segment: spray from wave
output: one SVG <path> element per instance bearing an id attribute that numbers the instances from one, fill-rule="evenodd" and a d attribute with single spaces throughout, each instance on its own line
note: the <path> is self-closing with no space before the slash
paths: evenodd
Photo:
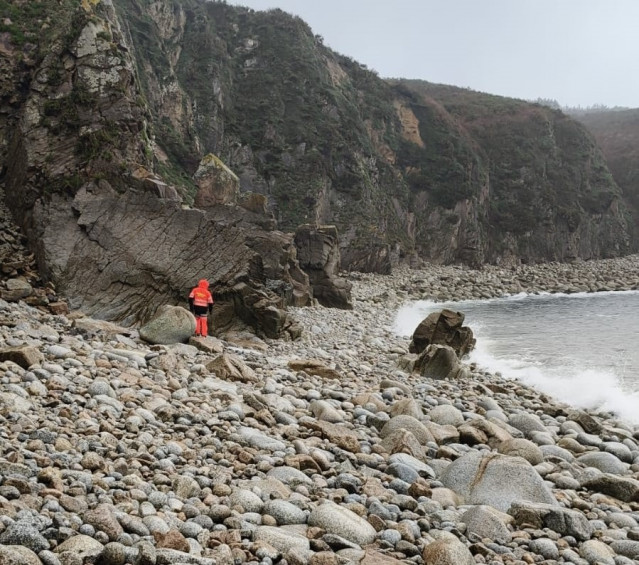
<path id="1" fill-rule="evenodd" d="M 573 354 L 565 350 L 566 332 L 593 332 L 602 326 L 589 327 L 587 317 L 608 324 L 607 329 L 618 327 L 613 301 L 623 300 L 636 302 L 639 310 L 639 295 L 633 291 L 629 293 L 598 293 L 594 299 L 592 294 L 583 293 L 571 295 L 528 295 L 522 294 L 500 299 L 479 300 L 444 304 L 430 301 L 420 301 L 406 304 L 397 311 L 394 326 L 395 333 L 402 336 L 410 336 L 418 325 L 429 313 L 446 307 L 471 314 L 473 322 L 465 321 L 471 326 L 477 340 L 477 345 L 469 360 L 488 372 L 499 373 L 506 378 L 516 379 L 563 402 L 576 407 L 611 412 L 627 422 L 639 424 L 639 393 L 636 381 L 631 388 L 624 382 L 625 372 L 618 355 L 609 352 L 620 351 L 620 342 L 625 336 L 610 336 L 611 343 L 601 343 L 601 336 L 597 336 L 598 352 L 583 343 L 577 344 L 581 348 Z M 558 334 L 539 336 L 537 329 L 518 341 L 518 329 L 514 327 L 512 332 L 496 332 L 494 326 L 500 323 L 510 323 L 527 315 L 516 301 L 529 305 L 533 301 L 536 309 L 542 303 L 547 310 L 540 309 L 530 312 L 530 318 L 520 322 L 528 329 L 539 322 L 539 317 L 552 316 L 559 318 L 556 327 L 544 317 L 543 328 Z M 604 309 L 598 312 L 592 300 L 607 301 Z M 502 320 L 495 316 L 495 311 L 502 307 L 506 309 Z M 628 304 L 618 308 L 628 319 Z M 564 305 L 568 300 L 564 310 L 556 308 L 560 304 Z M 628 349 L 634 349 L 634 343 L 629 343 Z M 575 327 L 567 327 L 566 323 L 573 323 Z"/>
<path id="2" fill-rule="evenodd" d="M 576 407 L 614 413 L 622 419 L 639 425 L 639 393 L 629 392 L 622 387 L 619 377 L 613 370 L 583 369 L 568 365 L 551 368 L 535 363 L 531 359 L 497 358 L 489 353 L 489 341 L 478 338 L 476 347 L 469 357 L 469 361 L 491 373 L 498 373 L 507 378 L 516 379 L 527 385 L 545 393 L 560 401 Z"/>

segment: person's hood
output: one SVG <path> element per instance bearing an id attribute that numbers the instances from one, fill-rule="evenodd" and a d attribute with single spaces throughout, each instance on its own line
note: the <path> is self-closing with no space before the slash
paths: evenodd
<path id="1" fill-rule="evenodd" d="M 207 289 L 209 288 L 209 284 L 207 280 L 203 279 L 201 280 L 199 280 L 198 285 L 199 288 Z"/>

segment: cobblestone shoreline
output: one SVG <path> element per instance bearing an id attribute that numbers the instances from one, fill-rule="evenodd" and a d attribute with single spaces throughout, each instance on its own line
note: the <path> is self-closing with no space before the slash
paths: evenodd
<path id="1" fill-rule="evenodd" d="M 22 302 L 0 302 L 0 349 L 4 354 L 0 367 L 0 562 L 4 565 L 125 565 L 280 563 L 317 565 L 339 563 L 385 564 L 560 563 L 626 565 L 639 559 L 639 430 L 609 415 L 575 410 L 523 385 L 470 367 L 466 380 L 438 381 L 403 372 L 401 360 L 408 354 L 408 341 L 392 333 L 393 314 L 405 300 L 486 298 L 519 292 L 575 292 L 637 288 L 639 259 L 635 257 L 601 262 L 483 270 L 433 266 L 419 271 L 401 270 L 391 277 L 353 273 L 354 310 L 346 311 L 317 307 L 292 310 L 305 330 L 301 340 L 234 343 L 208 338 L 170 346 L 149 346 L 130 330 L 71 315 L 48 313 Z"/>

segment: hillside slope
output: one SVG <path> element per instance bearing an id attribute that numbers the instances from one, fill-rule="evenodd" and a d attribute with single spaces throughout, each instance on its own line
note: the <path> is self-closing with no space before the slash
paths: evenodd
<path id="1" fill-rule="evenodd" d="M 616 182 L 623 191 L 625 201 L 632 208 L 635 218 L 639 217 L 639 109 L 628 109 L 626 110 L 604 110 L 575 114 L 572 117 L 584 124 L 594 136 L 606 159 L 609 168 Z"/>

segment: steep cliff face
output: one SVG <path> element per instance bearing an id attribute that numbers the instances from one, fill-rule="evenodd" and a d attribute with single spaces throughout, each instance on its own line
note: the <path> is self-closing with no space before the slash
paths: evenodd
<path id="1" fill-rule="evenodd" d="M 207 275 L 232 307 L 250 323 L 283 330 L 287 322 L 284 316 L 273 326 L 273 312 L 287 303 L 303 304 L 310 299 L 308 280 L 297 266 L 292 236 L 273 231 L 273 217 L 284 232 L 292 232 L 301 224 L 337 226 L 343 268 L 387 272 L 399 261 L 463 262 L 473 264 L 606 257 L 631 252 L 625 205 L 598 149 L 585 129 L 563 114 L 523 102 L 417 81 L 384 81 L 363 66 L 326 48 L 303 21 L 277 10 L 262 12 L 199 0 L 43 0 L 11 13 L 0 29 L 0 172 L 8 203 L 30 239 L 42 269 L 90 313 L 130 321 L 141 318 L 163 301 L 178 302 L 193 281 Z M 220 187 L 210 177 L 212 162 L 233 182 Z M 195 202 L 203 211 L 184 209 Z"/>
<path id="2" fill-rule="evenodd" d="M 452 184 L 458 192 L 456 196 L 449 185 L 443 196 L 450 199 L 443 206 L 451 206 L 458 197 L 457 209 L 467 200 L 478 205 L 483 214 L 479 216 L 477 237 L 483 256 L 490 261 L 540 261 L 613 256 L 627 253 L 631 248 L 629 237 L 631 229 L 630 220 L 618 186 L 614 182 L 601 152 L 591 135 L 577 122 L 558 111 L 524 102 L 470 91 L 458 88 L 415 81 L 401 81 L 395 86 L 399 91 L 411 97 L 418 108 L 434 99 L 467 140 L 474 160 L 470 162 L 465 153 L 457 149 L 445 171 L 457 171 L 458 176 Z M 468 171 L 478 171 L 477 176 L 483 189 L 477 190 L 475 181 L 469 173 L 466 183 L 459 165 L 465 163 Z M 426 177 L 420 188 L 434 192 Z M 422 171 L 428 166 L 422 161 Z"/>
<path id="3" fill-rule="evenodd" d="M 593 135 L 601 148 L 609 168 L 617 184 L 623 192 L 625 201 L 632 210 L 634 218 L 639 218 L 639 109 L 628 109 L 624 110 L 606 110 L 582 112 L 573 114 L 573 118 L 584 124 Z M 635 223 L 634 238 L 636 242 L 639 238 L 639 232 Z"/>
<path id="4" fill-rule="evenodd" d="M 207 211 L 183 209 L 178 191 L 153 174 L 154 145 L 149 134 L 154 128 L 135 65 L 130 44 L 120 26 L 121 20 L 109 0 L 86 0 L 80 3 L 41 2 L 47 21 L 56 16 L 56 31 L 19 46 L 15 29 L 9 40 L 16 56 L 4 57 L 3 62 L 22 83 L 18 93 L 3 88 L 2 101 L 5 144 L 0 155 L 7 202 L 29 239 L 43 275 L 54 281 L 75 306 L 95 316 L 131 323 L 147 319 L 162 303 L 185 303 L 189 288 L 203 275 L 212 281 L 220 307 L 232 319 L 242 319 L 269 338 L 297 332 L 282 309 L 287 304 L 305 305 L 310 299 L 308 279 L 297 267 L 293 238 L 262 228 L 272 220 L 230 202 Z M 277 293 L 268 289 L 271 279 L 280 280 Z M 24 50 L 34 53 L 24 69 Z M 26 30 L 32 20 L 25 20 L 19 30 Z"/>
<path id="5" fill-rule="evenodd" d="M 387 271 L 398 261 L 418 257 L 437 262 L 482 262 L 563 260 L 619 255 L 630 251 L 625 207 L 603 159 L 587 132 L 561 113 L 519 101 L 416 81 L 384 81 L 361 65 L 326 48 L 303 21 L 277 10 L 259 12 L 215 2 L 160 0 L 149 2 L 116 0 L 116 5 L 127 21 L 157 132 L 156 157 L 161 171 L 190 177 L 204 152 L 216 153 L 239 177 L 241 190 L 264 194 L 282 229 L 291 231 L 304 222 L 330 223 L 338 226 L 344 268 Z"/>

